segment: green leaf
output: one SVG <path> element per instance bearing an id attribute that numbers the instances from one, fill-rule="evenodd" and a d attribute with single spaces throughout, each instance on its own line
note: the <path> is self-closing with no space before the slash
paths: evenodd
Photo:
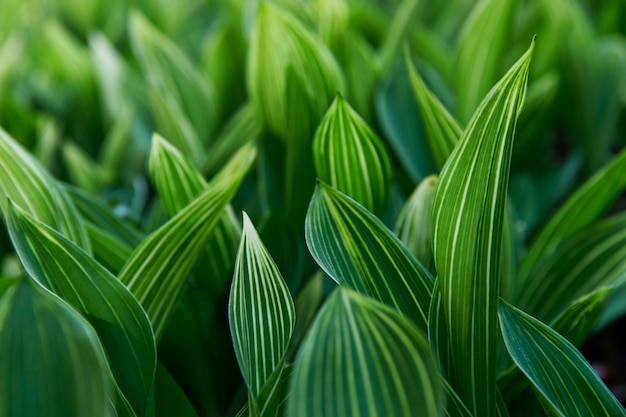
<path id="1" fill-rule="evenodd" d="M 135 250 L 119 275 L 119 280 L 129 288 L 141 303 L 148 314 L 158 342 L 163 333 L 174 308 L 193 268 L 205 247 L 207 240 L 221 216 L 225 207 L 235 194 L 240 183 L 256 157 L 256 148 L 248 144 L 238 152 L 224 170 L 233 174 L 215 179 L 203 193 L 165 224 L 147 237 Z"/>
<path id="2" fill-rule="evenodd" d="M 532 269 L 526 282 L 515 302 L 517 306 L 542 321 L 551 325 L 564 310 L 577 299 L 602 287 L 618 286 L 626 281 L 626 215 L 622 214 L 611 218 L 600 221 L 577 232 L 567 238 L 557 247 L 555 251 Z"/>
<path id="3" fill-rule="evenodd" d="M 260 1 L 258 7 L 252 33 L 248 61 L 247 77 L 251 99 L 259 108 L 270 129 L 284 139 L 288 137 L 288 118 L 289 108 L 295 106 L 300 109 L 303 104 L 312 111 L 310 115 L 316 124 L 330 104 L 337 91 L 343 90 L 343 75 L 332 54 L 319 38 L 314 35 L 292 15 L 269 1 Z M 289 71 L 293 73 L 295 80 L 303 94 L 297 101 L 303 102 L 296 105 L 288 101 L 290 91 L 287 87 Z"/>
<path id="4" fill-rule="evenodd" d="M 357 201 L 370 211 L 380 216 L 385 208 L 387 195 L 389 191 L 392 176 L 390 159 L 384 144 L 376 134 L 342 97 L 338 94 L 322 120 L 316 132 L 313 144 L 313 153 L 316 171 L 319 178 Z"/>
<path id="5" fill-rule="evenodd" d="M 524 99 L 529 65 L 534 43 L 529 49 L 490 92 L 479 107 L 441 173 L 435 194 L 433 210 L 433 246 L 435 262 L 439 276 L 444 313 L 446 319 L 452 358 L 451 380 L 458 394 L 475 416 L 496 416 L 495 361 L 496 352 L 497 306 L 507 185 L 515 125 Z"/>
<path id="6" fill-rule="evenodd" d="M 8 207 L 7 198 L 26 210 L 29 214 L 63 234 L 85 250 L 90 251 L 89 239 L 75 207 L 62 188 L 43 166 L 3 130 L 0 128 L 0 207 L 6 219 Z"/>
<path id="7" fill-rule="evenodd" d="M 174 416 L 181 417 L 199 417 L 183 391 L 164 366 L 158 361 L 156 369 L 155 383 L 156 391 L 156 396 L 155 417 L 170 417 Z"/>
<path id="8" fill-rule="evenodd" d="M 109 378 L 106 372 L 105 356 L 95 331 L 84 318 L 60 299 L 43 289 L 28 278 L 24 278 L 8 290 L 0 300 L 0 355 L 3 359 L 0 363 L 0 416 L 49 416 L 53 417 L 70 416 L 116 416 L 111 404 Z"/>
<path id="9" fill-rule="evenodd" d="M 20 209 L 10 205 L 7 221 L 9 232 L 17 253 L 26 271 L 41 285 L 57 295 L 85 316 L 97 333 L 106 351 L 108 359 L 117 383 L 138 416 L 144 416 L 150 405 L 156 362 L 156 351 L 153 334 L 147 316 L 136 299 L 115 277 L 86 253 L 62 235 L 45 225 L 35 220 Z"/>
<path id="10" fill-rule="evenodd" d="M 215 95 L 211 84 L 201 75 L 188 58 L 176 45 L 156 28 L 143 16 L 137 12 L 133 12 L 130 17 L 130 28 L 131 46 L 151 85 L 160 93 L 162 100 L 170 104 L 170 109 L 175 106 L 179 107 L 180 111 L 189 121 L 200 143 L 206 143 L 209 133 L 215 122 L 214 118 L 216 105 Z"/>
<path id="11" fill-rule="evenodd" d="M 472 417 L 472 415 L 453 389 L 450 385 L 446 380 L 442 378 L 442 383 L 446 396 L 446 404 L 445 415 L 448 417 Z"/>
<path id="12" fill-rule="evenodd" d="M 375 216 L 346 195 L 324 183 L 319 182 L 311 201 L 305 224 L 305 234 L 307 245 L 313 257 L 323 270 L 333 279 L 375 299 L 396 308 L 421 328 L 426 329 L 428 312 L 434 280 L 430 273 L 422 266 L 394 234 Z"/>
<path id="13" fill-rule="evenodd" d="M 86 221 L 85 226 L 89 237 L 92 243 L 93 255 L 95 259 L 115 275 L 119 272 L 130 257 L 133 251 L 133 248 L 114 235 Z"/>
<path id="14" fill-rule="evenodd" d="M 511 26 L 515 1 L 511 0 L 482 0 L 476 3 L 459 36 L 459 41 L 455 74 L 458 103 L 459 118 L 462 123 L 470 119 L 476 108 L 490 88 L 498 78 L 498 73 Z"/>
<path id="15" fill-rule="evenodd" d="M 626 412 L 610 391 L 575 347 L 555 331 L 522 311 L 501 300 L 499 311 L 501 327 L 507 349 L 517 365 L 528 378 L 547 413 L 551 415 L 568 416 L 625 416 Z"/>
<path id="16" fill-rule="evenodd" d="M 438 168 L 442 167 L 462 135 L 462 130 L 458 123 L 434 94 L 429 90 L 424 81 L 417 71 L 408 54 L 406 58 L 412 90 L 419 108 L 419 114 L 423 124 L 433 157 L 436 163 Z"/>
<path id="17" fill-rule="evenodd" d="M 383 40 L 379 53 L 379 67 L 381 73 L 386 73 L 400 53 L 402 45 L 405 43 L 409 33 L 415 26 L 415 21 L 419 13 L 418 0 L 404 0 L 399 4 Z"/>
<path id="18" fill-rule="evenodd" d="M 111 179 L 109 173 L 105 170 L 82 149 L 73 142 L 67 141 L 62 146 L 62 155 L 70 177 L 72 182 L 76 184 L 81 188 L 89 192 L 96 192 Z"/>
<path id="19" fill-rule="evenodd" d="M 520 289 L 526 286 L 533 268 L 544 258 L 554 252 L 557 247 L 563 240 L 591 223 L 603 215 L 626 188 L 626 150 L 624 150 L 576 190 L 538 233 L 531 243 L 527 254 L 520 265 L 518 272 L 517 282 Z"/>
<path id="20" fill-rule="evenodd" d="M 289 291 L 276 265 L 262 243 L 248 216 L 244 212 L 243 223 L 243 230 L 234 273 L 229 302 L 229 320 L 233 343 L 238 363 L 252 399 L 255 402 L 265 384 L 276 371 L 281 371 L 283 366 L 295 324 L 295 308 Z"/>
<path id="21" fill-rule="evenodd" d="M 299 353 L 291 383 L 292 393 L 287 402 L 287 416 L 301 417 L 312 416 L 443 416 L 444 404 L 439 372 L 424 336 L 404 317 L 388 307 L 344 287 L 338 287 L 321 309 Z"/>
<path id="22" fill-rule="evenodd" d="M 437 176 L 430 176 L 422 180 L 406 202 L 396 220 L 394 231 L 399 238 L 420 262 L 433 273 L 434 271 L 434 263 L 430 239 L 431 235 L 431 217 L 435 187 L 437 182 Z"/>

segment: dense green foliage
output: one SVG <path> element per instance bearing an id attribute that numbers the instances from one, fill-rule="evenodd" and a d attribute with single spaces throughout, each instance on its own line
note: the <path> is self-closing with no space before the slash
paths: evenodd
<path id="1" fill-rule="evenodd" d="M 592 334 L 626 313 L 626 215 L 621 197 L 626 189 L 625 110 L 626 96 L 626 2 L 614 0 L 456 0 L 440 2 L 409 0 L 110 0 L 2 0 L 0 12 L 0 416 L 13 417 L 62 416 L 181 417 L 206 416 L 626 416 L 625 409 L 577 349 Z"/>

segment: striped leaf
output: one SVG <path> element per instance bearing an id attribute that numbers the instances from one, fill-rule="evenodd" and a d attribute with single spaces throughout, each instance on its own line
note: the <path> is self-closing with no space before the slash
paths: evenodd
<path id="1" fill-rule="evenodd" d="M 109 378 L 106 372 L 106 361 L 102 347 L 94 330 L 84 318 L 59 298 L 46 291 L 29 278 L 23 278 L 7 290 L 0 300 L 0 357 L 4 358 L 0 363 L 0 416 L 82 416 L 105 417 L 117 415 L 111 406 Z"/>
<path id="2" fill-rule="evenodd" d="M 462 135 L 462 129 L 454 118 L 434 94 L 429 89 L 411 61 L 408 54 L 406 60 L 413 93 L 419 108 L 419 114 L 422 121 L 434 160 L 439 169 L 442 167 Z"/>
<path id="3" fill-rule="evenodd" d="M 115 275 L 121 270 L 133 252 L 133 248 L 114 235 L 86 221 L 85 226 L 92 245 L 94 259 L 110 271 Z"/>
<path id="4" fill-rule="evenodd" d="M 400 239 L 422 264 L 432 272 L 434 272 L 434 263 L 430 239 L 431 235 L 431 217 L 434 192 L 437 180 L 437 176 L 429 176 L 420 182 L 418 186 L 408 199 L 399 214 L 395 224 L 394 230 L 396 234 Z"/>
<path id="5" fill-rule="evenodd" d="M 261 391 L 273 374 L 282 372 L 288 348 L 295 325 L 295 308 L 287 286 L 274 262 L 261 241 L 248 216 L 244 212 L 243 221 L 243 231 L 237 257 L 229 301 L 229 320 L 232 338 L 237 360 L 252 400 L 255 405 Z M 265 413 L 260 409 L 260 416 Z"/>
<path id="6" fill-rule="evenodd" d="M 173 100 L 171 106 L 176 106 L 190 123 L 197 137 L 201 143 L 205 143 L 208 138 L 208 134 L 215 123 L 214 119 L 216 104 L 215 94 L 211 84 L 194 66 L 186 55 L 176 45 L 149 22 L 144 16 L 137 12 L 132 12 L 130 19 L 130 38 L 133 51 L 148 78 L 149 83 L 158 91 L 164 101 Z M 194 157 L 197 155 L 188 155 Z"/>
<path id="7" fill-rule="evenodd" d="M 319 182 L 310 204 L 305 226 L 305 234 L 307 245 L 313 257 L 323 270 L 338 283 L 346 285 L 377 300 L 394 307 L 425 330 L 434 279 L 393 233 L 375 216 L 346 195 L 326 184 Z"/>
<path id="8" fill-rule="evenodd" d="M 287 416 L 301 417 L 312 416 L 342 417 L 355 416 L 444 416 L 444 401 L 439 372 L 424 336 L 404 317 L 388 307 L 340 285 L 332 294 L 320 311 L 299 353 L 291 383 L 292 394 L 287 401 Z"/>
<path id="9" fill-rule="evenodd" d="M 3 130 L 0 128 L 0 208 L 5 218 L 8 210 L 7 198 L 11 200 L 39 220 L 60 232 L 85 250 L 90 251 L 89 240 L 75 207 L 61 187 L 40 163 Z"/>
<path id="10" fill-rule="evenodd" d="M 509 35 L 512 20 L 515 1 L 511 0 L 482 0 L 476 3 L 459 36 L 459 40 L 455 74 L 458 112 L 461 123 L 469 120 L 484 96 L 499 76 L 498 72 Z"/>
<path id="11" fill-rule="evenodd" d="M 585 228 L 565 239 L 550 256 L 535 266 L 515 302 L 517 306 L 540 320 L 551 325 L 575 300 L 602 287 L 617 286 L 626 282 L 626 215 L 622 214 L 599 222 Z"/>
<path id="12" fill-rule="evenodd" d="M 517 365 L 530 381 L 545 410 L 549 415 L 568 416 L 626 416 L 625 410 L 575 347 L 554 330 L 520 310 L 502 301 L 499 309 L 500 321 L 507 350 Z"/>
<path id="13" fill-rule="evenodd" d="M 156 363 L 156 349 L 151 326 L 145 313 L 136 299 L 115 277 L 86 253 L 62 235 L 34 219 L 17 207 L 10 205 L 7 225 L 15 249 L 26 271 L 41 285 L 61 298 L 85 316 L 97 333 L 107 354 L 115 379 L 125 397 L 139 416 L 144 416 L 150 407 Z"/>
<path id="14" fill-rule="evenodd" d="M 254 23 L 248 59 L 247 77 L 249 90 L 252 102 L 258 106 L 270 130 L 284 139 L 288 138 L 289 122 L 288 115 L 291 108 L 307 108 L 316 124 L 328 107 L 337 91 L 343 90 L 343 74 L 329 49 L 295 17 L 271 2 L 261 1 L 258 6 Z M 290 93 L 288 87 L 289 82 L 297 84 L 302 94 L 296 103 L 287 101 Z M 289 81 L 289 73 L 294 76 L 295 80 Z M 308 115 L 301 113 L 300 118 Z"/>
<path id="15" fill-rule="evenodd" d="M 202 175 L 189 161 L 185 156 L 158 134 L 154 134 L 149 163 L 150 175 L 168 215 L 174 216 L 207 188 L 208 184 Z M 210 237 L 205 247 L 207 257 L 202 257 L 196 270 L 202 276 L 209 278 L 211 288 L 207 291 L 216 298 L 221 295 L 231 277 L 240 235 L 241 228 L 229 204 L 221 216 Z M 237 173 L 225 170 L 218 175 L 226 179 L 229 175 L 237 175 Z"/>
<path id="16" fill-rule="evenodd" d="M 349 105 L 342 96 L 338 94 L 322 120 L 316 132 L 313 144 L 313 153 L 316 171 L 319 178 L 357 201 L 370 211 L 380 216 L 385 208 L 387 195 L 389 191 L 391 179 L 391 162 L 387 151 L 382 141 L 360 116 Z"/>
<path id="17" fill-rule="evenodd" d="M 526 286 L 533 268 L 544 258 L 554 252 L 559 243 L 572 234 L 590 224 L 605 213 L 626 188 L 626 149 L 618 155 L 576 190 L 537 234 L 530 246 L 527 254 L 520 265 L 516 282 L 518 283 L 520 289 Z"/>
<path id="18" fill-rule="evenodd" d="M 204 192 L 164 225 L 152 233 L 137 247 L 120 273 L 118 277 L 138 299 L 148 314 L 158 342 L 164 331 L 167 323 L 192 270 L 205 247 L 206 243 L 225 208 L 236 192 L 239 185 L 256 157 L 256 147 L 249 145 L 242 148 L 224 169 L 234 174 L 212 182 Z"/>
<path id="19" fill-rule="evenodd" d="M 497 319 L 497 306 L 507 184 L 516 119 L 520 112 L 525 92 L 529 65 L 534 43 L 530 48 L 489 93 L 474 115 L 457 146 L 442 170 L 435 194 L 433 212 L 433 246 L 435 263 L 440 280 L 440 286 L 452 357 L 451 380 L 460 397 L 473 413 L 480 416 L 496 416 L 495 368 Z"/>

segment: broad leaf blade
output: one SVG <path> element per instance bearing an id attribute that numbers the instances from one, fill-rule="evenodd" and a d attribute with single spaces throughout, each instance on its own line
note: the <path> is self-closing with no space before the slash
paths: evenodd
<path id="1" fill-rule="evenodd" d="M 153 334 L 147 316 L 136 299 L 115 277 L 86 253 L 62 235 L 32 218 L 16 207 L 9 206 L 8 228 L 18 255 L 27 272 L 41 285 L 57 295 L 85 316 L 97 333 L 106 351 L 109 362 L 118 385 L 137 414 L 143 416 L 150 407 L 156 363 L 156 350 Z"/>
<path id="2" fill-rule="evenodd" d="M 387 229 L 381 221 L 353 200 L 326 184 L 319 182 L 311 202 L 305 224 L 305 235 L 308 247 L 315 260 L 328 275 L 339 283 L 344 284 L 383 303 L 393 306 L 421 328 L 425 330 L 434 278 L 415 258 L 393 233 Z"/>
<path id="3" fill-rule="evenodd" d="M 322 308 L 299 353 L 292 378 L 292 393 L 287 402 L 287 416 L 342 416 L 444 416 L 443 396 L 439 373 L 425 338 L 412 323 L 392 309 L 344 287 L 338 287 Z"/>
<path id="4" fill-rule="evenodd" d="M 318 127 L 313 144 L 313 153 L 316 171 L 319 178 L 357 201 L 370 211 L 380 216 L 385 208 L 387 195 L 389 191 L 391 179 L 391 162 L 387 151 L 382 141 L 366 123 L 350 106 L 341 95 L 337 95 Z"/>
<path id="5" fill-rule="evenodd" d="M 571 416 L 577 415 L 586 416 L 625 416 L 626 412 L 610 391 L 575 347 L 555 331 L 520 310 L 501 301 L 499 311 L 502 331 L 507 349 L 518 366 L 529 379 L 547 412 L 552 415 Z"/>
<path id="6" fill-rule="evenodd" d="M 497 306 L 507 184 L 516 120 L 520 112 L 525 92 L 528 70 L 534 42 L 530 48 L 489 93 L 471 120 L 459 143 L 443 168 L 435 194 L 433 213 L 433 245 L 435 264 L 439 275 L 444 313 L 447 323 L 452 359 L 451 380 L 460 397 L 475 415 L 496 416 L 495 366 L 497 319 Z"/>
<path id="7" fill-rule="evenodd" d="M 422 121 L 433 156 L 438 168 L 442 167 L 462 135 L 462 130 L 457 122 L 434 94 L 430 91 L 407 55 L 407 64 L 412 90 L 419 108 L 419 114 Z"/>
<path id="8" fill-rule="evenodd" d="M 0 416 L 86 416 L 103 417 L 116 415 L 111 405 L 109 378 L 106 372 L 106 359 L 96 333 L 86 320 L 59 298 L 47 292 L 28 278 L 24 278 L 5 293 L 0 300 L 0 355 L 3 359 L 0 363 Z"/>
<path id="9" fill-rule="evenodd" d="M 276 265 L 262 243 L 249 218 L 244 213 L 244 224 L 229 301 L 229 322 L 236 356 L 245 381 L 250 393 L 255 401 L 271 375 L 278 369 L 282 368 L 295 324 L 295 308 L 289 291 Z"/>
<path id="10" fill-rule="evenodd" d="M 222 215 L 224 209 L 237 190 L 240 183 L 256 157 L 256 147 L 249 145 L 241 149 L 224 169 L 233 173 L 211 183 L 206 191 L 164 225 L 149 235 L 133 253 L 118 277 L 133 293 L 141 303 L 150 318 L 157 340 L 162 336 L 165 326 L 195 264 L 201 254 L 212 231 Z"/>
<path id="11" fill-rule="evenodd" d="M 39 220 L 63 234 L 85 250 L 90 251 L 89 241 L 86 232 L 74 206 L 64 191 L 52 176 L 48 173 L 44 167 L 3 130 L 0 128 L 0 207 L 5 218 L 7 213 L 7 198 L 9 198 Z"/>

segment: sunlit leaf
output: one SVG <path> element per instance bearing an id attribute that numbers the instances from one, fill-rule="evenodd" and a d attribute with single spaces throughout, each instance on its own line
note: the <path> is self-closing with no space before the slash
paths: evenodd
<path id="1" fill-rule="evenodd" d="M 530 48 L 490 92 L 479 107 L 441 173 L 435 194 L 433 212 L 433 246 L 435 262 L 440 281 L 443 307 L 448 329 L 452 360 L 451 374 L 454 388 L 473 414 L 483 416 L 496 416 L 495 366 L 498 299 L 506 192 L 515 126 L 524 98 L 533 43 Z"/>
<path id="2" fill-rule="evenodd" d="M 436 364 L 425 338 L 411 322 L 394 310 L 344 287 L 339 286 L 321 309 L 299 353 L 291 383 L 292 393 L 287 402 L 287 416 L 412 416 L 444 416 L 443 393 Z"/>
<path id="3" fill-rule="evenodd" d="M 386 198 L 389 191 L 391 179 L 391 164 L 389 156 L 384 144 L 376 134 L 366 123 L 350 106 L 341 95 L 337 95 L 318 127 L 313 144 L 313 153 L 316 171 L 319 178 L 354 199 L 371 212 L 381 215 L 386 203 Z"/>
<path id="4" fill-rule="evenodd" d="M 396 308 L 408 318 L 418 324 L 422 329 L 426 329 L 428 311 L 434 279 L 401 242 L 381 221 L 353 200 L 326 184 L 319 182 L 309 208 L 305 228 L 307 245 L 315 260 L 326 273 L 337 282 L 348 286 L 377 300 Z"/>
<path id="5" fill-rule="evenodd" d="M 274 372 L 281 372 L 295 324 L 295 308 L 289 291 L 277 267 L 261 241 L 249 218 L 244 213 L 243 232 L 237 257 L 229 303 L 229 320 L 233 343 L 239 366 L 255 406 L 262 389 Z"/>
<path id="6" fill-rule="evenodd" d="M 506 346 L 514 361 L 530 381 L 545 410 L 551 415 L 568 416 L 626 416 L 625 410 L 576 348 L 560 335 L 549 327 L 518 309 L 501 301 L 499 309 L 500 320 Z"/>
<path id="7" fill-rule="evenodd" d="M 198 197 L 164 225 L 147 236 L 135 250 L 118 277 L 134 294 L 147 312 L 153 327 L 157 341 L 162 336 L 168 321 L 192 270 L 196 262 L 204 250 L 206 243 L 229 201 L 234 195 L 240 183 L 256 157 L 256 148 L 249 145 L 242 148 L 224 169 L 232 173 L 209 184 L 207 189 Z"/>
<path id="8" fill-rule="evenodd" d="M 0 414 L 4 416 L 83 416 L 106 417 L 116 415 L 111 403 L 109 380 L 106 370 L 106 361 L 103 349 L 94 330 L 84 318 L 60 299 L 46 291 L 28 278 L 23 278 L 9 289 L 0 300 L 0 356 L 6 360 L 0 361 Z"/>
<path id="9" fill-rule="evenodd" d="M 52 229 L 36 221 L 18 208 L 9 206 L 8 228 L 18 255 L 27 272 L 41 285 L 57 295 L 85 316 L 97 333 L 105 350 L 114 375 L 120 388 L 138 415 L 144 415 L 149 407 L 156 363 L 156 351 L 153 334 L 147 316 L 136 299 L 114 276 L 73 243 Z"/>
<path id="10" fill-rule="evenodd" d="M 85 250 L 90 250 L 88 237 L 74 205 L 62 188 L 50 174 L 23 148 L 3 130 L 0 128 L 0 207 L 6 219 L 7 209 L 7 197 L 40 221 L 59 231 Z"/>

